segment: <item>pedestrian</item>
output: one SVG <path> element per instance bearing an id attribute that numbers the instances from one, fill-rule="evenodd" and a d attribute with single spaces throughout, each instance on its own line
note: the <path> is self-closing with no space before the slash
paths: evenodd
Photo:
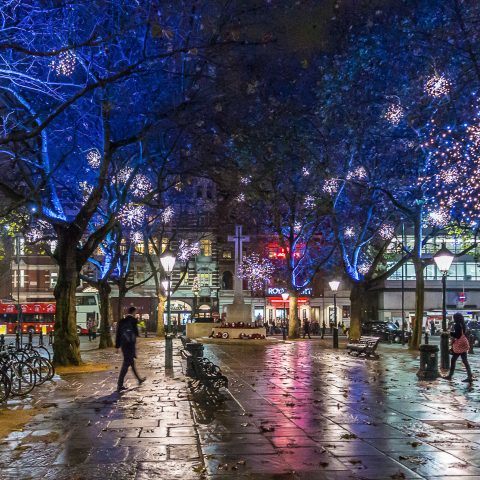
<path id="1" fill-rule="evenodd" d="M 308 336 L 308 338 L 311 339 L 310 332 L 310 326 L 309 322 L 307 318 L 305 318 L 303 322 L 303 337 L 304 339 L 307 334 Z"/>
<path id="2" fill-rule="evenodd" d="M 94 320 L 91 328 L 91 332 L 93 340 L 96 340 L 97 336 L 97 324 Z"/>
<path id="3" fill-rule="evenodd" d="M 324 319 L 322 323 L 322 328 L 321 339 L 324 339 L 326 331 L 326 324 Z"/>
<path id="4" fill-rule="evenodd" d="M 88 337 L 89 341 L 92 341 L 93 337 L 93 321 L 90 317 L 87 321 L 87 325 Z"/>
<path id="5" fill-rule="evenodd" d="M 130 366 L 139 384 L 141 384 L 147 379 L 144 377 L 140 377 L 135 367 L 136 349 L 136 339 L 139 335 L 138 329 L 137 320 L 134 316 L 136 309 L 134 306 L 129 307 L 127 316 L 123 318 L 118 322 L 117 329 L 115 346 L 117 349 L 121 348 L 123 356 L 123 363 L 119 375 L 117 388 L 117 392 L 119 393 L 127 388 L 123 384 L 128 369 Z"/>
<path id="6" fill-rule="evenodd" d="M 435 324 L 433 320 L 431 320 L 430 323 L 430 332 L 431 336 L 434 336 L 436 328 L 435 329 Z"/>
<path id="7" fill-rule="evenodd" d="M 455 370 L 456 362 L 459 356 L 460 356 L 467 372 L 467 378 L 462 381 L 466 383 L 472 383 L 473 379 L 471 369 L 468 360 L 469 343 L 467 338 L 465 335 L 465 322 L 462 314 L 457 312 L 453 315 L 454 321 L 453 330 L 449 333 L 453 340 L 451 350 L 452 355 L 449 374 L 443 378 L 447 380 L 451 380 Z"/>

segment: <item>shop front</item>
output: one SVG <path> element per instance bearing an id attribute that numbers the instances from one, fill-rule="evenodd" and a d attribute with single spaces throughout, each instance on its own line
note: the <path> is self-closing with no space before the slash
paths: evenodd
<path id="1" fill-rule="evenodd" d="M 279 325 L 284 320 L 290 317 L 289 299 L 286 295 L 287 289 L 283 287 L 272 286 L 267 288 L 266 295 L 266 323 Z M 311 320 L 310 303 L 310 298 L 312 294 L 312 288 L 305 288 L 300 293 L 298 300 L 298 315 L 301 321 L 305 319 Z"/>

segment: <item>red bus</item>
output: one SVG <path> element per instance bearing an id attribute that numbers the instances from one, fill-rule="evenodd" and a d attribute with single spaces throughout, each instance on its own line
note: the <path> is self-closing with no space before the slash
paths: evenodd
<path id="1" fill-rule="evenodd" d="M 37 303 L 29 303 L 21 304 L 22 316 L 21 324 L 23 333 L 40 333 L 41 330 L 45 334 L 53 331 L 55 318 L 56 306 L 55 302 L 39 302 Z M 17 305 L 12 303 L 0 303 L 0 328 L 6 325 L 6 333 L 3 327 L 4 333 L 12 334 L 16 333 L 17 323 Z"/>

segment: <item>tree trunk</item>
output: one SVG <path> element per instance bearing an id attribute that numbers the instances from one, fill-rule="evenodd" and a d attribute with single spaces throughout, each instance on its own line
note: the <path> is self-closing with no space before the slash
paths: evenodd
<path id="1" fill-rule="evenodd" d="M 415 272 L 416 278 L 415 301 L 415 318 L 413 325 L 412 336 L 410 340 L 409 348 L 413 350 L 418 350 L 421 343 L 424 308 L 424 289 L 425 287 L 423 263 L 421 259 L 414 259 Z"/>
<path id="2" fill-rule="evenodd" d="M 127 290 L 124 283 L 123 282 L 119 282 L 117 286 L 118 286 L 118 295 L 117 310 L 117 314 L 118 322 L 123 316 L 123 312 L 124 300 L 126 296 Z"/>
<path id="3" fill-rule="evenodd" d="M 164 315 L 165 309 L 165 303 L 166 297 L 158 293 L 157 297 L 158 301 L 157 314 L 157 336 L 162 337 L 166 336 L 165 335 Z"/>
<path id="4" fill-rule="evenodd" d="M 111 327 L 110 321 L 111 315 L 111 302 L 110 298 L 111 288 L 107 280 L 103 280 L 98 283 L 98 287 L 100 303 L 100 337 L 99 348 L 101 349 L 108 348 L 113 346 L 110 327 Z"/>
<path id="5" fill-rule="evenodd" d="M 353 340 L 358 340 L 361 335 L 361 329 L 362 323 L 364 319 L 364 301 L 365 290 L 361 284 L 355 281 L 352 286 L 350 291 L 351 313 L 350 321 L 349 338 Z"/>
<path id="6" fill-rule="evenodd" d="M 76 315 L 76 293 L 79 277 L 76 260 L 75 243 L 72 248 L 65 248 L 59 257 L 61 260 L 59 263 L 58 280 L 54 290 L 54 294 L 56 301 L 56 310 L 54 334 L 53 357 L 54 364 L 63 366 L 72 365 L 78 365 L 82 363 L 80 351 L 80 342 L 77 334 Z"/>
<path id="7" fill-rule="evenodd" d="M 300 327 L 298 313 L 298 294 L 295 290 L 296 293 L 290 294 L 289 301 L 289 327 L 288 337 L 292 339 L 299 338 L 300 334 Z"/>

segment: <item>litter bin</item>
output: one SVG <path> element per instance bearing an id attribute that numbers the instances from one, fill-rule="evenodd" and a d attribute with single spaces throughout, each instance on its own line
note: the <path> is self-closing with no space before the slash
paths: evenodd
<path id="1" fill-rule="evenodd" d="M 417 373 L 417 377 L 421 380 L 434 380 L 439 377 L 438 364 L 438 356 L 439 348 L 437 345 L 425 344 L 421 344 L 420 347 L 420 367 Z"/>

